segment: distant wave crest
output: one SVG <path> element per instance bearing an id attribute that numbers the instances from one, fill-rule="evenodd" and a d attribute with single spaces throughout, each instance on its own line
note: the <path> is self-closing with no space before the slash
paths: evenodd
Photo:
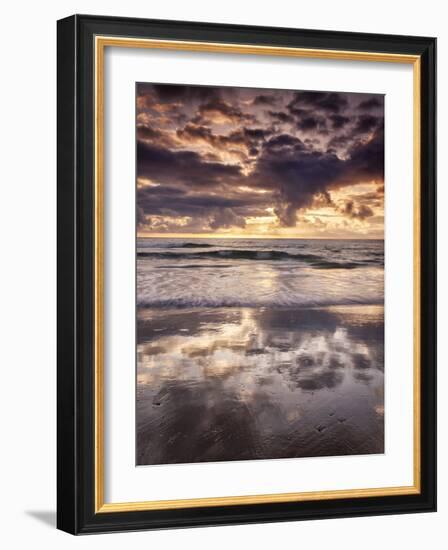
<path id="1" fill-rule="evenodd" d="M 227 307 L 324 307 L 333 305 L 380 304 L 384 303 L 384 247 L 382 242 L 341 241 L 273 240 L 200 240 L 161 239 L 147 242 L 137 241 L 137 304 L 142 307 L 204 308 Z"/>
<path id="2" fill-rule="evenodd" d="M 150 249 L 156 248 L 159 249 L 180 249 L 209 248 L 213 248 L 215 245 L 207 243 L 195 242 L 187 242 L 183 243 L 175 242 L 157 242 L 153 243 L 152 241 L 147 242 L 141 240 L 137 243 L 139 248 Z"/>
<path id="3" fill-rule="evenodd" d="M 284 251 L 274 250 L 251 250 L 229 249 L 214 250 L 198 251 L 190 253 L 180 252 L 163 252 L 141 251 L 136 252 L 139 258 L 168 259 L 185 260 L 216 259 L 268 261 L 280 261 L 287 260 L 304 262 L 317 269 L 352 269 L 380 263 L 375 259 L 367 259 L 362 261 L 330 261 L 318 255 L 297 253 L 292 254 Z M 193 243 L 185 243 L 182 248 L 186 248 L 200 246 Z M 202 248 L 207 245 L 201 245 Z"/>

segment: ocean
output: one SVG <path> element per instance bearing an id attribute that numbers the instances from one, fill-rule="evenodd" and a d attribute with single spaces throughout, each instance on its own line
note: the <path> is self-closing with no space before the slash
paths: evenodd
<path id="1" fill-rule="evenodd" d="M 137 239 L 137 319 L 136 464 L 140 466 L 187 463 L 375 454 L 384 453 L 384 241 L 362 240 L 212 239 L 154 239 Z"/>
<path id="2" fill-rule="evenodd" d="M 382 240 L 347 240 L 229 239 L 192 240 L 178 239 L 137 239 L 137 305 L 159 307 L 169 306 L 182 307 L 269 307 L 345 305 L 354 304 L 382 304 L 384 299 L 384 244 Z"/>

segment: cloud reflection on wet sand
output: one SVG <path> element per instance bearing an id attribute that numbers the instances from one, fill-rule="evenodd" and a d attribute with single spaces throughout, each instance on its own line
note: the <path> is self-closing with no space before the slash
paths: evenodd
<path id="1" fill-rule="evenodd" d="M 382 306 L 340 306 L 323 309 L 265 308 L 162 309 L 138 308 L 137 437 L 137 465 L 155 464 L 381 453 L 384 449 L 383 341 L 384 315 Z"/>

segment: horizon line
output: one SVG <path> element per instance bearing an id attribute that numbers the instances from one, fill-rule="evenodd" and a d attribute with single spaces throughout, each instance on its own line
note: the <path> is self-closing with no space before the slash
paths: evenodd
<path id="1" fill-rule="evenodd" d="M 245 236 L 230 236 L 226 235 L 220 236 L 214 236 L 206 235 L 202 236 L 198 235 L 193 236 L 187 235 L 181 235 L 177 236 L 169 235 L 170 236 L 162 235 L 157 236 L 145 235 L 140 235 L 137 233 L 135 238 L 146 239 L 222 239 L 233 239 L 268 240 L 367 240 L 380 240 L 384 241 L 384 237 L 299 237 L 269 236 L 255 236 L 251 235 Z"/>

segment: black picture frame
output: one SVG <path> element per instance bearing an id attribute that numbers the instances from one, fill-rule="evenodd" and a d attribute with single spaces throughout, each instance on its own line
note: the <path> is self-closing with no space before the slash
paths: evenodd
<path id="1" fill-rule="evenodd" d="M 58 21 L 57 30 L 58 59 L 57 63 L 58 215 L 57 227 L 58 235 L 58 361 L 57 404 L 58 426 L 57 489 L 58 495 L 57 528 L 73 534 L 314 519 L 436 511 L 436 124 L 436 42 L 434 38 L 200 23 L 77 15 Z M 95 219 L 94 196 L 95 135 L 94 120 L 94 40 L 97 35 L 298 48 L 388 53 L 420 56 L 421 66 L 421 147 L 420 151 L 421 181 L 420 233 L 421 267 L 420 275 L 421 401 L 421 489 L 418 494 L 345 498 L 337 499 L 152 510 L 119 511 L 95 513 L 95 461 L 94 318 L 95 305 L 94 286 L 95 253 L 94 228 Z"/>

